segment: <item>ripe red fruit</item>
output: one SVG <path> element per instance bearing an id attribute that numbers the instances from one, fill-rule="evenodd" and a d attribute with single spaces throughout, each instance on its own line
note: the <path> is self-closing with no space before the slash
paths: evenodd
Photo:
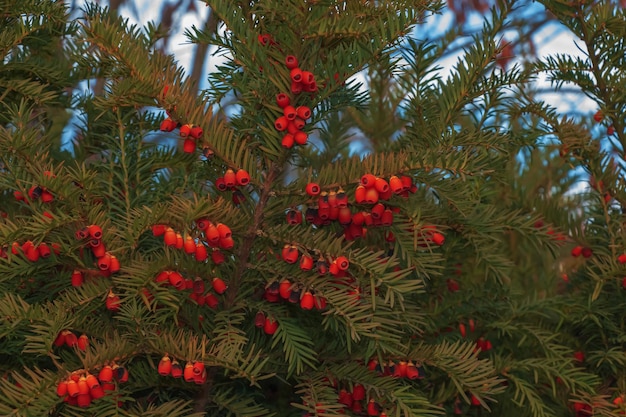
<path id="1" fill-rule="evenodd" d="M 239 169 L 236 174 L 236 181 L 238 185 L 243 186 L 247 185 L 250 181 L 250 177 L 249 173 L 245 170 L 243 169 Z"/>
<path id="2" fill-rule="evenodd" d="M 593 251 L 592 249 L 588 247 L 584 247 L 582 250 L 582 254 L 584 258 L 589 258 L 593 255 Z"/>
<path id="3" fill-rule="evenodd" d="M 127 369 L 124 367 L 120 366 L 116 366 L 113 370 L 115 379 L 119 382 L 127 382 L 129 377 L 129 373 Z"/>
<path id="4" fill-rule="evenodd" d="M 194 254 L 196 250 L 196 243 L 194 239 L 189 235 L 185 236 L 183 247 L 184 251 L 188 254 Z"/>
<path id="5" fill-rule="evenodd" d="M 183 143 L 183 152 L 186 153 L 194 153 L 196 148 L 196 142 L 192 139 L 186 138 Z"/>
<path id="6" fill-rule="evenodd" d="M 471 396 L 471 405 L 474 406 L 480 406 L 481 404 L 480 400 L 473 394 Z"/>
<path id="7" fill-rule="evenodd" d="M 287 149 L 288 149 L 292 148 L 295 142 L 294 135 L 290 133 L 286 133 L 283 137 L 281 141 L 281 146 Z"/>
<path id="8" fill-rule="evenodd" d="M 378 403 L 376 403 L 374 399 L 370 399 L 368 403 L 367 410 L 368 417 L 369 416 L 378 416 L 380 415 L 381 407 Z"/>
<path id="9" fill-rule="evenodd" d="M 111 254 L 107 252 L 105 254 L 97 259 L 97 265 L 100 270 L 103 271 L 109 270 L 111 262 Z"/>
<path id="10" fill-rule="evenodd" d="M 89 393 L 91 397 L 92 400 L 96 400 L 105 396 L 105 391 L 103 386 L 102 385 L 98 385 L 97 387 L 91 388 Z"/>
<path id="11" fill-rule="evenodd" d="M 379 198 L 379 193 L 376 189 L 375 187 L 369 188 L 366 187 L 366 190 L 363 202 L 367 204 L 375 204 L 378 202 Z"/>
<path id="12" fill-rule="evenodd" d="M 293 136 L 294 140 L 295 143 L 299 145 L 304 145 L 307 143 L 308 139 L 308 135 L 306 132 L 300 131 L 296 131 Z"/>
<path id="13" fill-rule="evenodd" d="M 593 118 L 595 121 L 599 123 L 600 122 L 604 119 L 604 116 L 601 110 L 599 110 L 594 114 Z"/>
<path id="14" fill-rule="evenodd" d="M 236 175 L 232 169 L 227 169 L 223 176 L 224 182 L 227 187 L 234 187 L 237 183 L 236 179 Z"/>
<path id="15" fill-rule="evenodd" d="M 620 264 L 622 264 L 626 263 L 626 254 L 622 254 L 620 255 L 619 255 L 617 259 Z"/>
<path id="16" fill-rule="evenodd" d="M 177 126 L 178 125 L 175 121 L 168 117 L 161 122 L 160 126 L 160 130 L 164 132 L 170 132 L 174 130 Z"/>
<path id="17" fill-rule="evenodd" d="M 294 120 L 297 116 L 296 108 L 291 105 L 288 105 L 283 108 L 283 114 L 286 118 L 286 119 L 290 121 Z"/>
<path id="18" fill-rule="evenodd" d="M 195 259 L 199 262 L 203 262 L 207 259 L 208 255 L 206 246 L 201 242 L 198 242 L 195 246 Z"/>
<path id="19" fill-rule="evenodd" d="M 294 94 L 300 94 L 302 91 L 302 85 L 298 82 L 293 81 L 291 82 L 290 91 Z"/>
<path id="20" fill-rule="evenodd" d="M 277 330 L 278 328 L 278 322 L 273 319 L 274 318 L 267 317 L 264 324 L 263 328 L 265 333 L 269 335 L 273 335 Z"/>
<path id="21" fill-rule="evenodd" d="M 90 406 L 91 404 L 92 399 L 90 394 L 88 391 L 85 393 L 79 394 L 76 396 L 77 400 L 77 405 L 82 408 L 86 408 Z"/>
<path id="22" fill-rule="evenodd" d="M 291 294 L 291 289 L 292 285 L 290 281 L 286 279 L 280 282 L 279 287 L 279 295 L 284 299 L 288 299 Z"/>
<path id="23" fill-rule="evenodd" d="M 584 352 L 580 351 L 576 351 L 573 355 L 575 360 L 578 362 L 584 362 L 585 360 L 585 356 Z"/>
<path id="24" fill-rule="evenodd" d="M 314 74 L 309 71 L 302 71 L 302 81 L 300 81 L 304 84 L 309 85 L 315 82 L 315 79 Z"/>
<path id="25" fill-rule="evenodd" d="M 296 57 L 292 55 L 287 55 L 285 58 L 285 64 L 287 68 L 291 70 L 298 67 L 298 61 Z"/>
<path id="26" fill-rule="evenodd" d="M 217 294 L 223 294 L 226 290 L 228 288 L 224 281 L 220 278 L 218 277 L 214 277 L 212 281 L 212 286 L 214 290 Z"/>
<path id="27" fill-rule="evenodd" d="M 352 396 L 354 401 L 360 401 L 364 399 L 365 399 L 365 389 L 363 385 L 358 383 L 354 385 L 352 392 Z"/>
<path id="28" fill-rule="evenodd" d="M 218 304 L 219 306 L 219 301 L 217 297 L 214 294 L 210 293 L 206 295 L 205 299 L 206 305 L 213 309 L 217 308 Z"/>
<path id="29" fill-rule="evenodd" d="M 301 69 L 297 67 L 295 67 L 291 69 L 290 73 L 290 77 L 292 81 L 297 83 L 301 83 L 303 79 L 303 73 Z"/>
<path id="30" fill-rule="evenodd" d="M 571 251 L 571 255 L 574 257 L 577 257 L 581 255 L 582 253 L 583 247 L 579 245 L 579 246 L 574 247 Z"/>
<path id="31" fill-rule="evenodd" d="M 39 250 L 31 243 L 32 244 L 28 245 L 26 250 L 24 251 L 26 258 L 32 262 L 35 262 L 39 260 L 40 256 Z"/>
<path id="32" fill-rule="evenodd" d="M 279 93 L 276 97 L 276 101 L 279 107 L 284 108 L 290 104 L 290 99 L 288 95 L 284 93 Z"/>
<path id="33" fill-rule="evenodd" d="M 365 186 L 361 185 L 360 185 L 356 187 L 355 194 L 355 201 L 357 204 L 361 204 L 365 202 L 366 194 L 367 190 Z M 354 223 L 354 218 L 353 221 Z"/>
<path id="34" fill-rule="evenodd" d="M 163 356 L 158 365 L 158 373 L 162 376 L 167 376 L 171 374 L 172 368 L 172 363 L 170 357 L 166 355 L 164 356 Z"/>
<path id="35" fill-rule="evenodd" d="M 190 137 L 197 140 L 201 138 L 203 134 L 203 129 L 199 126 L 193 126 L 190 131 L 189 134 Z"/>
<path id="36" fill-rule="evenodd" d="M 190 124 L 185 124 L 180 127 L 179 134 L 182 138 L 187 138 L 189 135 L 191 131 L 192 125 Z"/>
<path id="37" fill-rule="evenodd" d="M 300 303 L 301 308 L 307 310 L 311 310 L 314 306 L 314 298 L 311 292 L 307 291 L 301 296 Z"/>
<path id="38" fill-rule="evenodd" d="M 77 270 L 74 270 L 71 276 L 71 285 L 75 287 L 81 286 L 83 284 L 84 280 L 82 272 Z"/>
<path id="39" fill-rule="evenodd" d="M 67 381 L 63 380 L 64 381 L 60 381 L 57 385 L 56 392 L 58 396 L 63 397 L 66 395 L 67 395 Z"/>
<path id="40" fill-rule="evenodd" d="M 308 183 L 305 189 L 306 193 L 311 196 L 316 196 L 320 194 L 321 190 L 320 186 L 317 183 L 311 182 L 309 183 Z"/>
<path id="41" fill-rule="evenodd" d="M 228 237 L 220 238 L 219 243 L 219 248 L 227 250 L 232 249 L 234 246 L 234 242 L 233 238 L 230 236 Z"/>
<path id="42" fill-rule="evenodd" d="M 219 239 L 228 238 L 232 236 L 232 232 L 230 228 L 226 225 L 222 223 L 218 223 L 216 227 L 219 234 Z"/>
<path id="43" fill-rule="evenodd" d="M 107 383 L 112 381 L 113 379 L 113 371 L 111 366 L 107 365 L 105 365 L 100 371 L 98 377 L 98 379 L 102 382 Z"/>
<path id="44" fill-rule="evenodd" d="M 466 336 L 466 327 L 464 323 L 460 323 L 459 326 L 459 330 L 462 337 L 465 338 Z"/>
<path id="45" fill-rule="evenodd" d="M 225 260 L 225 256 L 224 255 L 220 250 L 214 249 L 211 253 L 211 258 L 213 262 L 217 265 L 218 265 L 222 264 Z"/>
<path id="46" fill-rule="evenodd" d="M 151 228 L 153 235 L 153 236 L 157 237 L 162 235 L 164 234 L 166 230 L 166 226 L 162 224 L 156 224 L 151 227 Z"/>
<path id="47" fill-rule="evenodd" d="M 442 234 L 438 232 L 433 232 L 435 233 L 432 233 L 431 239 L 435 244 L 440 246 L 444 244 L 445 240 L 445 236 Z"/>
<path id="48" fill-rule="evenodd" d="M 176 233 L 171 227 L 167 227 L 164 233 L 164 243 L 168 246 L 174 246 L 176 243 L 177 238 Z"/>
<path id="49" fill-rule="evenodd" d="M 296 110 L 297 116 L 298 117 L 303 120 L 307 120 L 311 117 L 312 113 L 310 108 L 306 106 L 299 106 L 294 110 Z"/>
<path id="50" fill-rule="evenodd" d="M 257 38 L 259 42 L 262 46 L 267 46 L 271 41 L 271 36 L 268 34 L 259 34 Z"/>
<path id="51" fill-rule="evenodd" d="M 296 246 L 290 245 L 285 245 L 282 250 L 281 253 L 282 259 L 286 262 L 290 264 L 297 262 L 299 256 L 299 252 Z"/>
<path id="52" fill-rule="evenodd" d="M 411 380 L 412 380 L 416 379 L 420 377 L 419 370 L 410 360 L 407 365 L 406 373 L 406 377 Z"/>
<path id="53" fill-rule="evenodd" d="M 289 120 L 284 116 L 279 116 L 274 122 L 274 126 L 277 131 L 284 131 L 286 130 L 289 123 Z"/>
<path id="54" fill-rule="evenodd" d="M 120 307 L 120 299 L 113 291 L 109 291 L 105 304 L 107 309 L 111 311 L 118 311 Z"/>
<path id="55" fill-rule="evenodd" d="M 85 351 L 87 348 L 89 344 L 89 339 L 87 335 L 85 334 L 81 334 L 81 335 L 77 340 L 76 346 L 82 351 Z"/>
<path id="56" fill-rule="evenodd" d="M 391 226 L 393 223 L 393 213 L 391 209 L 385 209 L 381 217 L 381 225 L 384 226 Z"/>
<path id="57" fill-rule="evenodd" d="M 297 225 L 302 223 L 302 212 L 299 210 L 294 209 L 290 209 L 287 213 L 286 215 L 287 223 L 291 225 Z"/>
<path id="58" fill-rule="evenodd" d="M 335 262 L 338 267 L 341 271 L 346 271 L 349 267 L 349 261 L 347 257 L 343 256 L 340 256 L 336 258 Z"/>

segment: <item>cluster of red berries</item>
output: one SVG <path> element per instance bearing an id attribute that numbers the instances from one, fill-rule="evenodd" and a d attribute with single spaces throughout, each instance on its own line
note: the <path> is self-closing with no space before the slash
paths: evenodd
<path id="1" fill-rule="evenodd" d="M 314 290 L 304 288 L 302 284 L 290 282 L 287 278 L 280 281 L 274 281 L 267 286 L 265 290 L 264 297 L 268 302 L 278 302 L 282 299 L 292 303 L 299 303 L 301 308 L 308 310 L 315 308 L 321 310 L 326 308 L 327 300 L 322 295 L 316 294 Z M 287 263 L 292 264 L 299 263 L 299 268 L 303 271 L 310 271 L 314 269 L 320 275 L 325 275 L 329 273 L 335 277 L 339 278 L 348 276 L 349 261 L 347 257 L 343 256 L 336 257 L 329 262 L 326 258 L 321 255 L 316 262 L 310 254 L 306 253 L 301 254 L 297 246 L 293 245 L 285 245 L 281 252 L 281 258 Z"/>
<path id="2" fill-rule="evenodd" d="M 325 298 L 311 290 L 302 291 L 304 290 L 302 285 L 295 283 L 291 283 L 288 279 L 284 279 L 279 282 L 274 280 L 265 290 L 264 299 L 269 302 L 276 303 L 282 300 L 284 300 L 294 304 L 299 303 L 300 307 L 305 310 L 311 310 L 314 308 L 321 310 L 325 309 L 327 302 Z"/>
<path id="3" fill-rule="evenodd" d="M 84 351 L 86 350 L 89 344 L 89 339 L 87 335 L 83 333 L 78 338 L 75 333 L 67 329 L 60 332 L 57 336 L 53 344 L 58 347 L 66 346 L 71 347 L 77 347 L 79 350 Z"/>
<path id="4" fill-rule="evenodd" d="M 183 150 L 186 153 L 193 153 L 196 149 L 196 141 L 201 138 L 203 134 L 203 130 L 199 125 L 187 124 L 182 125 L 171 118 L 170 110 L 167 111 L 168 117 L 163 120 L 160 125 L 160 130 L 164 132 L 170 132 L 180 127 L 179 133 L 180 137 L 184 139 Z M 170 86 L 165 86 L 163 91 L 162 98 L 165 99 Z"/>
<path id="5" fill-rule="evenodd" d="M 222 223 L 215 224 L 205 219 L 196 220 L 196 225 L 201 234 L 204 239 L 195 239 L 188 234 L 184 239 L 181 233 L 177 232 L 171 227 L 162 224 L 152 225 L 152 232 L 154 236 L 163 236 L 166 246 L 184 250 L 187 254 L 194 255 L 197 261 L 204 262 L 208 257 L 209 253 L 207 248 L 230 250 L 234 247 L 234 242 L 231 229 L 226 225 Z M 214 261 L 223 261 L 223 257 L 220 252 L 213 251 L 211 255 Z"/>
<path id="6" fill-rule="evenodd" d="M 279 323 L 275 318 L 266 315 L 262 312 L 259 311 L 255 317 L 255 326 L 258 328 L 262 328 L 265 333 L 269 335 L 273 335 L 277 331 Z"/>
<path id="7" fill-rule="evenodd" d="M 474 351 L 486 352 L 492 349 L 493 345 L 491 341 L 482 336 L 476 338 Z M 476 330 L 475 323 L 474 319 L 469 318 L 467 326 L 464 322 L 460 322 L 458 326 L 461 337 L 465 338 L 468 337 L 468 331 L 473 334 Z"/>
<path id="8" fill-rule="evenodd" d="M 308 134 L 303 131 L 307 121 L 311 118 L 312 114 L 311 109 L 306 106 L 295 106 L 288 94 L 283 92 L 276 95 L 276 104 L 283 110 L 283 114 L 276 119 L 274 123 L 275 129 L 280 132 L 287 132 L 282 136 L 281 144 L 284 148 L 288 149 L 292 148 L 295 144 L 302 145 L 306 144 L 308 140 Z M 299 66 L 297 58 L 292 55 L 288 55 L 285 59 L 285 65 L 290 71 L 291 86 L 290 90 L 294 96 L 302 92 L 313 92 L 317 91 L 317 85 L 314 75 L 309 71 L 302 70 Z"/>
<path id="9" fill-rule="evenodd" d="M 339 389 L 338 397 L 339 395 L 338 402 L 343 405 L 353 413 L 360 415 L 365 411 L 367 416 L 387 417 L 387 415 L 380 404 L 372 398 L 366 401 L 366 390 L 362 384 L 357 383 L 353 385 L 351 391 L 348 387 Z"/>
<path id="10" fill-rule="evenodd" d="M 578 257 L 582 255 L 585 258 L 589 258 L 593 255 L 593 251 L 591 248 L 579 245 L 576 245 L 571 251 L 571 255 L 574 257 Z"/>
<path id="11" fill-rule="evenodd" d="M 174 378 L 183 378 L 187 382 L 193 382 L 197 384 L 202 384 L 206 382 L 207 376 L 206 367 L 204 363 L 200 361 L 190 361 L 186 363 L 184 367 L 175 359 L 171 359 L 167 352 L 161 359 L 157 367 L 158 373 L 162 376 L 170 376 Z"/>
<path id="12" fill-rule="evenodd" d="M 238 187 L 244 187 L 250 183 L 250 175 L 245 169 L 238 169 L 236 172 L 228 168 L 222 177 L 218 177 L 215 181 L 215 187 L 220 191 L 233 191 L 232 200 L 234 204 L 238 205 L 245 199 L 244 194 L 240 191 Z"/>
<path id="13" fill-rule="evenodd" d="M 330 225 L 334 220 L 344 227 L 344 236 L 346 240 L 352 240 L 365 236 L 368 227 L 381 226 L 392 226 L 394 219 L 394 214 L 401 210 L 397 207 L 387 206 L 379 201 L 389 200 L 394 194 L 406 198 L 411 193 L 416 193 L 417 187 L 409 176 L 391 176 L 389 181 L 369 173 L 362 176 L 356 189 L 354 199 L 357 204 L 366 205 L 373 205 L 369 211 L 359 211 L 354 214 L 349 206 L 349 198 L 343 189 L 324 191 L 318 183 L 309 182 L 305 188 L 305 193 L 315 200 L 306 209 L 304 220 L 309 223 L 318 226 Z M 431 242 L 441 246 L 445 240 L 444 235 L 438 231 L 435 226 L 424 226 L 421 235 L 427 243 L 421 246 L 426 246 Z M 295 225 L 301 224 L 303 220 L 302 211 L 292 208 L 287 211 L 286 218 L 288 224 Z M 396 237 L 388 230 L 385 235 L 386 240 L 393 242 Z"/>
<path id="14" fill-rule="evenodd" d="M 102 228 L 97 225 L 93 224 L 83 228 L 76 232 L 76 238 L 80 240 L 88 240 L 87 247 L 91 248 L 91 251 L 96 258 L 96 264 L 102 273 L 107 276 L 115 273 L 120 270 L 120 262 L 116 257 L 106 250 L 106 248 L 102 239 Z"/>
<path id="15" fill-rule="evenodd" d="M 60 254 L 60 245 L 56 243 L 49 244 L 42 242 L 36 245 L 30 240 L 26 240 L 22 245 L 17 242 L 13 242 L 11 249 L 12 255 L 18 255 L 23 254 L 30 262 L 36 262 L 41 259 L 47 259 L 53 252 L 56 256 Z M 0 249 L 0 254 L 5 257 L 4 249 Z"/>
<path id="16" fill-rule="evenodd" d="M 105 244 L 102 240 L 102 230 L 100 226 L 92 224 L 78 231 L 76 234 L 77 239 L 87 241 L 86 246 L 90 248 L 93 254 L 96 258 L 96 264 L 101 273 L 106 276 L 118 272 L 120 269 L 120 265 L 119 261 L 116 257 L 106 250 Z"/>
<path id="17" fill-rule="evenodd" d="M 390 376 L 396 378 L 406 378 L 410 380 L 414 380 L 421 377 L 420 371 L 417 365 L 412 360 L 402 361 L 403 360 L 396 362 L 391 360 L 384 364 L 379 363 L 377 359 L 371 359 L 368 364 L 368 370 L 377 372 L 383 376 Z"/>
<path id="18" fill-rule="evenodd" d="M 27 192 L 28 198 L 19 190 L 14 191 L 14 196 L 18 201 L 22 201 L 28 204 L 37 200 L 40 200 L 44 203 L 51 203 L 54 199 L 54 195 L 45 186 L 37 185 L 32 185 Z M 55 178 L 55 175 L 48 171 L 44 171 L 43 175 L 48 178 Z"/>
<path id="19" fill-rule="evenodd" d="M 205 281 L 199 277 L 194 278 L 196 279 L 184 278 L 178 271 L 166 270 L 159 273 L 155 278 L 155 282 L 161 285 L 170 285 L 179 290 L 191 290 L 190 298 L 201 306 L 205 304 L 212 308 L 216 308 L 219 303 L 217 296 L 210 292 L 205 293 L 206 291 Z M 211 282 L 213 291 L 219 295 L 224 293 L 228 287 L 224 281 L 218 277 L 214 277 Z"/>
<path id="20" fill-rule="evenodd" d="M 128 371 L 123 367 L 116 365 L 106 365 L 100 371 L 97 377 L 86 370 L 72 372 L 69 377 L 59 382 L 56 389 L 57 395 L 64 398 L 64 401 L 71 405 L 75 405 L 84 408 L 89 407 L 93 401 L 101 398 L 105 396 L 107 392 L 115 391 L 117 387 L 114 381 L 121 383 L 128 381 Z"/>
<path id="21" fill-rule="evenodd" d="M 235 172 L 234 170 L 229 168 L 225 171 L 224 176 L 220 177 L 216 179 L 215 184 L 216 188 L 220 191 L 234 190 L 238 186 L 242 187 L 248 185 L 250 181 L 250 176 L 248 172 L 243 169 L 239 169 Z"/>

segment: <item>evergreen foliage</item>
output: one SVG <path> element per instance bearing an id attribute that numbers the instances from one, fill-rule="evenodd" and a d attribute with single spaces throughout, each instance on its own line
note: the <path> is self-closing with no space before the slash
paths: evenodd
<path id="1" fill-rule="evenodd" d="M 206 1 L 221 22 L 217 35 L 192 27 L 185 33 L 192 42 L 216 45 L 221 61 L 201 95 L 175 59 L 154 48 L 162 32 L 152 23 L 140 27 L 96 4 L 86 6 L 81 17 L 71 21 L 61 1 L 17 0 L 0 3 L 0 339 L 0 415 L 31 416 L 437 416 L 441 415 L 546 416 L 624 415 L 626 384 L 625 328 L 626 246 L 622 213 L 626 195 L 623 174 L 626 143 L 626 14 L 615 2 L 540 2 L 580 39 L 583 58 L 560 54 L 507 68 L 502 62 L 502 36 L 518 2 L 498 2 L 449 72 L 440 70 L 441 60 L 460 33 L 454 28 L 438 42 L 414 38 L 411 31 L 445 6 L 435 1 Z M 562 115 L 533 90 L 536 79 L 546 74 L 555 91 L 572 84 L 599 105 L 595 116 Z M 288 111 L 276 98 L 284 92 L 294 107 L 310 107 L 312 114 L 298 131 L 308 134 L 307 145 L 287 145 L 277 120 Z M 296 57 L 301 71 L 309 71 L 317 83 L 292 83 L 286 56 Z M 358 197 L 378 177 L 380 204 Z M 592 189 L 572 195 L 572 186 L 590 176 Z M 104 83 L 101 95 L 90 92 L 95 82 Z M 245 171 L 250 182 L 232 180 Z M 305 191 L 318 183 L 321 195 Z M 365 152 L 353 151 L 360 140 Z"/>

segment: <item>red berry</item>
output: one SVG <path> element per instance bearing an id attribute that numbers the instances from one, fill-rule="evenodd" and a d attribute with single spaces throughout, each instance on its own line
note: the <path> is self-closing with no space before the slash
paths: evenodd
<path id="1" fill-rule="evenodd" d="M 277 331 L 278 327 L 278 322 L 273 319 L 274 318 L 269 318 L 269 317 L 265 319 L 265 322 L 263 328 L 264 328 L 264 332 L 269 335 L 272 335 Z"/>
<path id="2" fill-rule="evenodd" d="M 594 114 L 593 118 L 595 121 L 599 123 L 600 122 L 604 119 L 604 116 L 601 110 L 599 110 Z"/>
<path id="3" fill-rule="evenodd" d="M 300 106 L 296 108 L 297 116 L 303 120 L 307 120 L 311 117 L 312 113 L 310 108 L 306 106 Z"/>
<path id="4" fill-rule="evenodd" d="M 277 131 L 282 131 L 286 130 L 288 125 L 289 121 L 286 116 L 280 116 L 275 120 L 274 125 L 274 126 Z"/>
<path id="5" fill-rule="evenodd" d="M 305 132 L 301 131 L 297 131 L 293 136 L 294 140 L 295 143 L 299 145 L 304 145 L 307 143 L 308 139 L 308 134 Z"/>
<path id="6" fill-rule="evenodd" d="M 250 177 L 249 173 L 245 170 L 243 169 L 239 169 L 236 174 L 236 181 L 238 185 L 243 186 L 247 185 L 250 181 Z"/>
<path id="7" fill-rule="evenodd" d="M 279 93 L 276 97 L 276 101 L 279 107 L 284 108 L 290 104 L 290 99 L 288 95 L 284 93 Z"/>
<path id="8" fill-rule="evenodd" d="M 190 139 L 186 138 L 183 143 L 183 152 L 186 153 L 194 153 L 196 148 L 196 142 L 192 139 Z"/>
<path id="9" fill-rule="evenodd" d="M 617 259 L 620 264 L 622 264 L 626 263 L 626 254 L 622 254 L 620 255 L 619 255 Z"/>
<path id="10" fill-rule="evenodd" d="M 316 183 L 310 182 L 312 183 L 307 184 L 306 188 L 305 189 L 306 193 L 310 196 L 316 196 L 320 194 L 321 190 L 320 186 Z"/>
<path id="11" fill-rule="evenodd" d="M 281 141 L 281 146 L 287 149 L 291 149 L 293 146 L 295 142 L 294 137 L 294 135 L 290 133 L 286 133 L 283 137 Z"/>
<path id="12" fill-rule="evenodd" d="M 224 293 L 228 287 L 225 282 L 221 278 L 215 277 L 211 283 L 213 285 L 213 289 L 216 293 L 220 294 L 224 294 Z"/>
<path id="13" fill-rule="evenodd" d="M 314 298 L 311 292 L 307 291 L 302 295 L 300 302 L 301 309 L 310 310 L 313 308 L 314 304 Z"/>
<path id="14" fill-rule="evenodd" d="M 290 73 L 290 77 L 292 81 L 298 83 L 302 82 L 303 78 L 303 73 L 301 69 L 297 67 L 295 67 L 291 69 Z"/>
<path id="15" fill-rule="evenodd" d="M 291 70 L 297 68 L 298 66 L 298 61 L 296 57 L 292 55 L 287 55 L 285 58 L 285 64 L 287 68 Z"/>

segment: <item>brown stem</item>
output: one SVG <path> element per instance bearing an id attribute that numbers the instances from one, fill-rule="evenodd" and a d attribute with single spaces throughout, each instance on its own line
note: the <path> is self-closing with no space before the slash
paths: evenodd
<path id="1" fill-rule="evenodd" d="M 209 48 L 208 43 L 198 43 L 194 56 L 191 70 L 190 79 L 194 80 L 192 94 L 197 95 L 199 88 L 202 75 L 203 75 L 204 65 Z M 215 33 L 217 29 L 218 21 L 217 15 L 211 10 L 210 10 L 205 23 L 203 30 L 210 33 Z"/>
<path id="2" fill-rule="evenodd" d="M 280 172 L 282 164 L 279 162 L 273 162 L 269 169 L 262 188 L 259 199 L 255 208 L 253 221 L 244 236 L 243 242 L 240 248 L 237 252 L 238 265 L 230 281 L 225 303 L 225 308 L 231 308 L 235 303 L 242 277 L 247 267 L 252 247 L 260 226 L 263 220 L 265 208 L 271 195 L 273 184 Z"/>
<path id="3" fill-rule="evenodd" d="M 224 305 L 226 309 L 231 308 L 235 303 L 242 276 L 247 267 L 253 243 L 263 219 L 263 213 L 271 195 L 273 182 L 279 176 L 281 163 L 276 162 L 271 165 L 260 194 L 259 200 L 256 205 L 253 221 L 244 236 L 243 243 L 237 252 L 238 266 L 230 280 L 229 285 L 229 290 L 226 294 L 226 299 Z M 214 378 L 216 372 L 216 368 L 209 368 L 206 383 L 204 383 L 201 390 L 196 394 L 194 404 L 194 412 L 204 412 L 209 402 Z"/>

